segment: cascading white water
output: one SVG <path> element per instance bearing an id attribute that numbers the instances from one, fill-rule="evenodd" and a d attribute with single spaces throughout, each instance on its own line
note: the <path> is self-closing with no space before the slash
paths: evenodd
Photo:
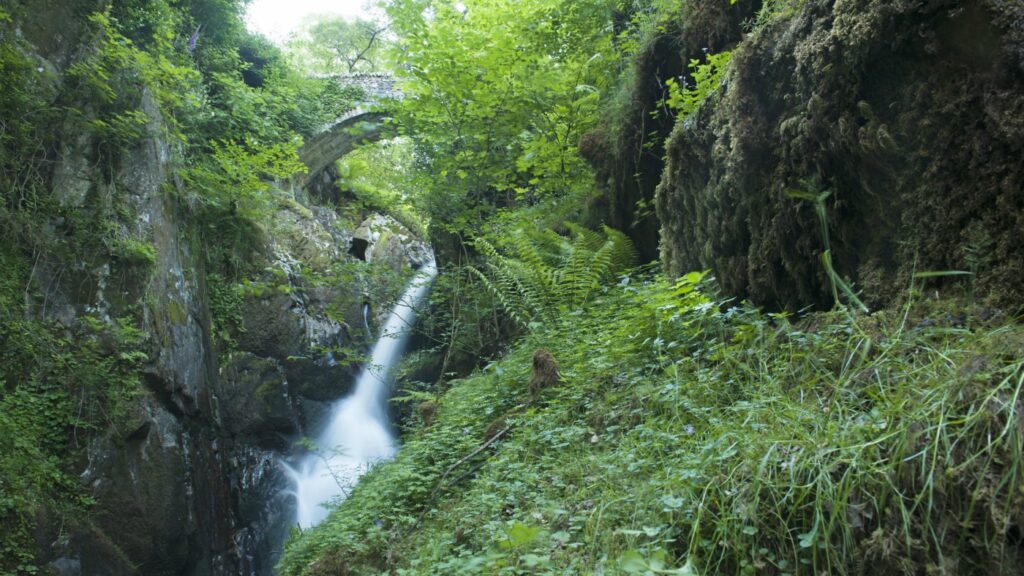
<path id="1" fill-rule="evenodd" d="M 324 505 L 340 497 L 344 498 L 362 474 L 375 464 L 393 458 L 396 448 L 388 417 L 387 403 L 392 379 L 391 370 L 401 357 L 411 327 L 416 317 L 416 307 L 426 295 L 436 274 L 436 266 L 432 260 L 421 267 L 392 311 L 372 352 L 369 363 L 364 367 L 351 394 L 335 403 L 327 427 L 316 440 L 317 450 L 304 458 L 296 468 L 285 466 L 292 479 L 297 506 L 297 523 L 304 528 L 311 527 L 326 518 L 329 510 Z"/>
<path id="2" fill-rule="evenodd" d="M 367 337 L 372 338 L 369 323 L 370 303 L 363 303 L 363 311 L 364 327 Z"/>

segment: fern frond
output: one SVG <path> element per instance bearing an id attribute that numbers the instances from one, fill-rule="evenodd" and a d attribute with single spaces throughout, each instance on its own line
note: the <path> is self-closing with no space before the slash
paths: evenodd
<path id="1" fill-rule="evenodd" d="M 559 287 L 562 301 L 567 303 L 572 307 L 581 306 L 586 300 L 589 294 L 597 284 L 597 278 L 594 274 L 593 257 L 595 253 L 587 248 L 587 238 L 578 235 L 576 241 L 571 244 L 572 250 L 569 259 L 561 270 L 562 274 L 559 279 Z"/>
<path id="2" fill-rule="evenodd" d="M 469 266 L 468 269 L 498 301 L 509 317 L 522 326 L 528 326 L 529 320 L 521 312 L 519 306 L 507 297 L 505 290 L 492 283 L 488 276 L 473 266 Z"/>
<path id="3" fill-rule="evenodd" d="M 531 232 L 529 236 L 529 240 L 537 245 L 539 251 L 545 255 L 545 259 L 553 266 L 560 266 L 565 260 L 569 252 L 569 243 L 568 239 L 551 229 L 545 229 L 540 231 Z"/>
<path id="4" fill-rule="evenodd" d="M 510 243 L 514 248 L 517 255 L 517 259 L 525 263 L 536 270 L 539 275 L 543 277 L 545 285 L 550 285 L 552 280 L 554 267 L 558 264 L 558 258 L 549 253 L 545 254 L 540 242 L 535 242 L 523 232 L 519 231 L 510 238 Z"/>
<path id="5" fill-rule="evenodd" d="M 604 281 L 613 278 L 618 271 L 615 264 L 615 258 L 617 247 L 616 242 L 609 238 L 594 255 L 593 260 L 593 268 L 597 277 L 597 281 Z"/>
<path id="6" fill-rule="evenodd" d="M 492 278 L 494 278 L 497 287 L 501 290 L 503 295 L 520 316 L 527 318 L 532 316 L 531 310 L 535 307 L 532 302 L 527 302 L 534 292 L 525 286 L 520 271 L 514 269 L 515 260 L 488 261 L 488 269 Z"/>
<path id="7" fill-rule="evenodd" d="M 575 241 L 580 242 L 582 247 L 592 252 L 596 252 L 604 243 L 606 239 L 599 233 L 578 224 L 570 222 L 566 222 L 565 227 L 573 234 Z"/>
<path id="8" fill-rule="evenodd" d="M 603 229 L 605 235 L 613 244 L 611 259 L 611 266 L 610 270 L 612 274 L 618 274 L 635 267 L 639 264 L 639 254 L 632 240 L 622 232 L 605 225 Z"/>
<path id="9" fill-rule="evenodd" d="M 638 259 L 637 252 L 631 240 L 621 232 L 605 226 L 602 234 L 568 222 L 566 226 L 572 234 L 572 241 L 552 230 L 528 231 L 521 229 L 503 239 L 500 248 L 484 239 L 477 239 L 474 244 L 486 261 L 486 272 L 470 267 L 473 273 L 515 321 L 525 326 L 535 319 L 553 320 L 562 307 L 576 308 L 585 304 L 602 284 L 622 272 L 635 266 Z"/>
<path id="10" fill-rule="evenodd" d="M 473 241 L 474 248 L 482 255 L 489 259 L 497 259 L 502 257 L 496 248 L 484 238 L 478 238 Z"/>
<path id="11" fill-rule="evenodd" d="M 557 304 L 552 288 L 553 278 L 547 275 L 544 270 L 536 270 L 517 260 L 510 259 L 505 262 L 506 269 L 501 272 L 514 277 L 516 282 L 516 290 L 523 308 L 533 316 L 541 316 L 550 320 L 557 309 Z"/>

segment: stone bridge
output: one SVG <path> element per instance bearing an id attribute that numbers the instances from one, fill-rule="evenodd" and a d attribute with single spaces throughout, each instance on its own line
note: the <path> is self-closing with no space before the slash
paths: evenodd
<path id="1" fill-rule="evenodd" d="M 319 133 L 308 139 L 299 152 L 300 160 L 309 168 L 302 184 L 307 185 L 316 176 L 335 161 L 352 151 L 359 144 L 376 141 L 393 132 L 388 125 L 390 115 L 386 108 L 389 102 L 402 99 L 402 94 L 396 85 L 396 79 L 388 74 L 355 74 L 334 76 L 335 81 L 344 87 L 356 86 L 363 89 L 366 98 L 353 109 L 323 128 Z"/>

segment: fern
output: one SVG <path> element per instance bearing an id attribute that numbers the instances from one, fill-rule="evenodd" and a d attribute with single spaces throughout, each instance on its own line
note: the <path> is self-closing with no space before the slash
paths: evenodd
<path id="1" fill-rule="evenodd" d="M 589 229 L 574 223 L 566 223 L 565 226 L 573 235 L 582 246 L 591 251 L 596 251 L 605 243 L 606 239 L 603 235 L 598 232 Z"/>
<path id="2" fill-rule="evenodd" d="M 531 238 L 532 244 L 555 265 L 567 256 L 566 250 L 567 245 L 565 237 L 548 228 L 537 232 L 532 233 Z"/>
<path id="3" fill-rule="evenodd" d="M 608 227 L 598 232 L 570 223 L 565 226 L 572 236 L 568 238 L 549 230 L 530 232 L 519 230 L 502 241 L 502 250 L 484 238 L 475 240 L 475 246 L 486 261 L 484 269 L 470 268 L 485 290 L 491 293 L 509 316 L 520 325 L 527 326 L 532 322 L 552 320 L 565 309 L 577 309 L 585 305 L 599 288 L 618 274 L 635 266 L 638 260 L 636 248 L 626 235 Z"/>
<path id="4" fill-rule="evenodd" d="M 603 230 L 612 246 L 609 249 L 611 260 L 609 264 L 609 269 L 619 272 L 632 268 L 636 265 L 639 260 L 639 253 L 634 244 L 625 234 L 620 231 L 603 225 Z"/>
<path id="5" fill-rule="evenodd" d="M 494 295 L 506 312 L 514 321 L 523 325 L 527 325 L 530 319 L 523 314 L 521 309 L 516 304 L 514 300 L 505 297 L 506 291 L 497 287 L 487 276 L 474 267 L 470 266 L 469 269 L 478 279 L 490 293 Z"/>

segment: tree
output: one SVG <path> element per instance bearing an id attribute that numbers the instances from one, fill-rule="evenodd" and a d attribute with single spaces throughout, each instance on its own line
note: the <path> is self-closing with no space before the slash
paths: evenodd
<path id="1" fill-rule="evenodd" d="M 287 44 L 286 49 L 292 56 L 297 65 L 314 74 L 333 74 L 341 72 L 348 73 L 377 71 L 380 67 L 380 57 L 386 26 L 374 21 L 359 19 L 350 21 L 343 17 L 313 16 L 307 23 Z"/>
<path id="2" fill-rule="evenodd" d="M 425 208 L 434 222 L 450 225 L 473 237 L 484 213 L 498 205 L 508 206 L 522 199 L 558 196 L 589 188 L 592 176 L 577 151 L 579 137 L 596 123 L 600 95 L 618 76 L 618 60 L 609 33 L 615 4 L 609 0 L 465 0 L 456 3 L 430 0 L 392 0 L 385 5 L 395 37 L 392 50 L 405 97 L 395 116 L 429 163 L 425 170 L 434 176 L 425 195 Z"/>

